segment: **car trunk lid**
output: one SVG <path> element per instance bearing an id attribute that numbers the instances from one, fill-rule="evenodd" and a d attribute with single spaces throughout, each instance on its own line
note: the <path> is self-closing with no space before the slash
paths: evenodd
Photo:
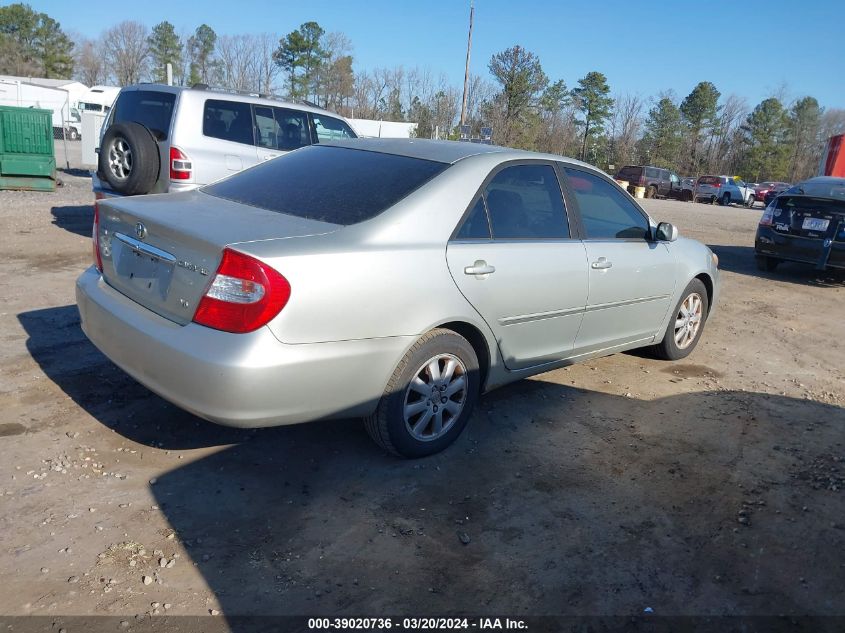
<path id="1" fill-rule="evenodd" d="M 340 229 L 339 225 L 305 219 L 235 203 L 196 191 L 186 193 L 125 198 L 99 201 L 99 239 L 103 265 L 103 277 L 110 286 L 152 311 L 179 324 L 190 323 L 199 302 L 214 277 L 225 247 L 264 239 L 296 238 L 327 233 Z"/>
<path id="2" fill-rule="evenodd" d="M 798 195 L 781 195 L 777 200 L 773 215 L 773 227 L 776 232 L 787 235 L 806 238 L 825 239 L 845 241 L 845 200 L 836 200 Z"/>

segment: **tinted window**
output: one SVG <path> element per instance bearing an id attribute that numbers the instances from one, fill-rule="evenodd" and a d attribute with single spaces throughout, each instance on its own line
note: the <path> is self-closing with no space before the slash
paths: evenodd
<path id="1" fill-rule="evenodd" d="M 492 179 L 485 191 L 486 204 L 489 211 L 490 222 L 494 239 L 535 238 L 569 238 L 569 231 L 563 201 L 555 170 L 551 165 L 519 165 L 505 168 Z"/>
<path id="2" fill-rule="evenodd" d="M 175 101 L 174 93 L 142 90 L 122 91 L 116 103 L 113 123 L 124 122 L 136 122 L 148 128 L 159 141 L 167 140 Z"/>
<path id="3" fill-rule="evenodd" d="M 307 119 L 307 115 L 303 112 L 274 107 L 256 106 L 255 111 L 256 135 L 257 144 L 261 147 L 272 149 L 288 151 L 300 148 L 311 143 L 310 132 Z"/>
<path id="4" fill-rule="evenodd" d="M 203 124 L 203 135 L 244 144 L 254 145 L 250 105 L 246 103 L 218 100 L 207 100 L 204 107 Z"/>
<path id="5" fill-rule="evenodd" d="M 491 235 L 486 209 L 483 198 L 481 196 L 476 202 L 472 210 L 465 220 L 456 236 L 456 239 L 490 239 Z"/>
<path id="6" fill-rule="evenodd" d="M 357 136 L 347 124 L 341 120 L 327 116 L 314 114 L 312 117 L 314 122 L 317 135 L 317 142 L 322 142 L 331 140 L 351 138 L 357 138 Z"/>
<path id="7" fill-rule="evenodd" d="M 635 180 L 639 179 L 642 171 L 642 167 L 630 166 L 625 166 L 617 173 L 617 178 L 621 180 Z"/>
<path id="8" fill-rule="evenodd" d="M 655 178 L 659 177 L 659 170 L 649 167 L 647 168 L 646 169 L 646 176 L 649 178 Z"/>
<path id="9" fill-rule="evenodd" d="M 449 164 L 395 155 L 326 146 L 312 145 L 261 164 L 202 189 L 205 193 L 268 210 L 304 218 L 344 225 L 354 224 L 373 218 L 446 169 Z"/>
<path id="10" fill-rule="evenodd" d="M 577 200 L 587 239 L 628 238 L 647 239 L 649 226 L 647 219 L 637 208 L 627 195 L 602 178 L 586 172 L 565 168 L 569 184 Z"/>
<path id="11" fill-rule="evenodd" d="M 661 180 L 665 180 L 669 179 L 669 172 L 666 170 L 660 170 L 660 176 Z"/>
<path id="12" fill-rule="evenodd" d="M 810 180 L 796 185 L 788 189 L 786 193 L 840 199 L 845 199 L 845 179 L 828 179 L 816 181 Z"/>
<path id="13" fill-rule="evenodd" d="M 698 184 L 705 185 L 712 185 L 720 183 L 720 178 L 713 176 L 703 176 L 698 179 Z"/>

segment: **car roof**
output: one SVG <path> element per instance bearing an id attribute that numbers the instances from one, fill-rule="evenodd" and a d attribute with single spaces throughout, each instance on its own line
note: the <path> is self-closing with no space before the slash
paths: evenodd
<path id="1" fill-rule="evenodd" d="M 156 83 L 142 83 L 123 87 L 120 92 L 127 91 L 152 90 L 159 92 L 168 92 L 174 94 L 185 93 L 185 94 L 201 96 L 205 98 L 227 99 L 232 101 L 262 105 L 291 108 L 297 110 L 330 115 L 336 118 L 343 118 L 341 115 L 309 103 L 287 101 L 272 95 L 261 95 L 257 93 L 248 93 L 223 89 L 180 86 L 172 86 Z"/>
<path id="2" fill-rule="evenodd" d="M 580 161 L 562 156 L 476 143 L 440 140 L 394 138 L 360 138 L 356 139 L 343 139 L 321 142 L 320 146 L 330 146 L 391 154 L 451 164 L 472 156 L 496 154 L 501 161 L 525 159 L 543 159 L 561 161 L 594 169 L 596 168 Z"/>

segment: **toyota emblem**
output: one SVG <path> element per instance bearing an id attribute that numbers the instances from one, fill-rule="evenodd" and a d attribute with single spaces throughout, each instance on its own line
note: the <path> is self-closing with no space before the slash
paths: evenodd
<path id="1" fill-rule="evenodd" d="M 147 230 L 143 223 L 139 222 L 135 226 L 135 234 L 138 239 L 144 239 L 147 235 Z"/>

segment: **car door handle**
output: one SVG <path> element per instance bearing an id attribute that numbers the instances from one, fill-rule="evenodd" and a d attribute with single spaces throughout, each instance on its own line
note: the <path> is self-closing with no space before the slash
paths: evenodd
<path id="1" fill-rule="evenodd" d="M 608 261 L 605 257 L 599 257 L 598 259 L 590 264 L 593 269 L 608 269 L 612 267 L 612 262 Z"/>
<path id="2" fill-rule="evenodd" d="M 476 260 L 472 266 L 465 267 L 464 272 L 467 275 L 487 275 L 495 272 L 495 267 L 491 265 L 487 264 L 487 262 L 483 260 Z"/>

